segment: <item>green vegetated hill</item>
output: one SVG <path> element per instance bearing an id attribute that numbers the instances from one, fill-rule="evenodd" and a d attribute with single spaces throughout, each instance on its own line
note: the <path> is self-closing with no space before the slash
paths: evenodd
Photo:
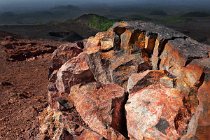
<path id="1" fill-rule="evenodd" d="M 210 26 L 209 12 L 201 12 L 191 11 L 179 12 L 173 13 L 173 11 L 162 10 L 158 10 L 154 9 L 149 11 L 148 10 L 140 9 L 143 11 L 139 12 L 128 13 L 125 15 L 121 14 L 117 15 L 120 17 L 112 17 L 112 19 L 106 18 L 110 16 L 102 16 L 94 14 L 85 14 L 81 16 L 80 15 L 75 18 L 70 17 L 65 20 L 53 20 L 48 22 L 44 24 L 36 25 L 23 25 L 25 24 L 17 25 L 12 25 L 0 26 L 0 31 L 4 31 L 21 36 L 31 38 L 51 39 L 55 40 L 74 41 L 91 36 L 95 35 L 97 32 L 104 31 L 111 27 L 113 23 L 122 20 L 140 20 L 152 22 L 159 24 L 164 25 L 184 33 L 193 38 L 201 42 L 210 44 L 210 31 L 209 24 Z M 55 8 L 50 12 L 55 11 L 58 15 L 64 11 L 68 16 L 68 8 L 74 11 L 78 11 L 79 9 L 75 7 L 68 6 Z M 5 13 L 4 16 L 14 17 L 13 13 Z M 46 13 L 44 14 L 50 17 L 50 13 Z"/>
<path id="2" fill-rule="evenodd" d="M 75 41 L 80 40 L 84 38 L 87 38 L 96 34 L 97 32 L 104 31 L 111 27 L 115 21 L 102 16 L 91 14 L 85 14 L 75 19 L 71 19 L 63 21 L 58 22 L 60 21 L 55 22 L 53 21 L 46 24 L 38 25 L 10 25 L 0 26 L 0 31 L 4 31 L 15 34 L 19 35 L 25 38 L 25 37 L 33 39 L 51 39 L 56 40 L 71 41 Z"/>
<path id="3" fill-rule="evenodd" d="M 86 14 L 81 16 L 78 18 L 74 20 L 79 23 L 85 24 L 89 27 L 100 31 L 104 31 L 111 27 L 114 23 L 116 20 L 109 19 L 103 16 L 101 16 L 94 14 Z"/>

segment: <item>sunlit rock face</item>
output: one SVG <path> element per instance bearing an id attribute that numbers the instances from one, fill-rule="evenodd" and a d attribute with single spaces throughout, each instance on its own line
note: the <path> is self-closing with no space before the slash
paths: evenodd
<path id="1" fill-rule="evenodd" d="M 38 136 L 39 139 L 90 140 L 99 140 L 103 139 L 114 140 L 126 140 L 124 139 L 139 140 L 152 139 L 157 140 L 180 139 L 184 140 L 191 139 L 209 139 L 210 123 L 209 105 L 210 99 L 210 46 L 202 44 L 176 31 L 155 24 L 136 21 L 134 22 L 123 22 L 117 23 L 106 32 L 101 32 L 81 42 L 63 45 L 54 52 L 52 60 L 52 66 L 50 67 L 48 93 L 49 97 L 49 107 L 40 116 L 40 132 Z"/>

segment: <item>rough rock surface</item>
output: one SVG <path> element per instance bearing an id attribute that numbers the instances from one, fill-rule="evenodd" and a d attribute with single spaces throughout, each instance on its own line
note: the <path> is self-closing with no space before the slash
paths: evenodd
<path id="1" fill-rule="evenodd" d="M 40 40 L 33 40 L 21 39 L 17 39 L 11 36 L 7 36 L 2 40 L 0 45 L 4 47 L 8 55 L 7 58 L 8 61 L 22 61 L 26 60 L 35 59 L 36 57 L 40 57 L 46 54 L 50 54 L 54 52 L 57 48 L 59 46 L 63 43 L 58 41 Z"/>
<path id="2" fill-rule="evenodd" d="M 210 121 L 209 112 L 210 108 L 209 104 L 210 84 L 210 61 L 209 56 L 210 50 L 210 46 L 199 43 L 180 33 L 162 26 L 138 21 L 133 22 L 123 22 L 117 23 L 107 31 L 96 34 L 97 35 L 79 43 L 72 43 L 66 46 L 62 46 L 54 52 L 52 66 L 50 67 L 48 92 L 49 100 L 49 105 L 48 109 L 44 111 L 40 117 L 40 132 L 38 136 L 41 139 L 96 139 L 120 140 L 129 139 L 135 140 L 152 139 L 156 140 L 179 139 L 209 139 Z"/>

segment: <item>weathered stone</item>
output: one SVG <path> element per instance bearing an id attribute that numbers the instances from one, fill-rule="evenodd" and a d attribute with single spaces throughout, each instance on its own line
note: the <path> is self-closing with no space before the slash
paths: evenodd
<path id="1" fill-rule="evenodd" d="M 135 30 L 134 31 L 133 29 L 132 34 L 130 38 L 129 45 L 131 46 L 130 50 L 131 48 L 131 53 L 135 53 L 139 51 L 139 50 L 144 48 L 145 46 L 145 32 L 141 30 L 137 29 Z"/>
<path id="2" fill-rule="evenodd" d="M 209 100 L 210 94 L 210 58 L 206 58 L 206 59 L 196 59 L 191 62 L 193 64 L 199 66 L 203 69 L 203 74 L 199 82 L 200 82 L 198 86 L 200 86 L 198 92 L 199 105 L 201 112 L 198 122 L 198 130 L 196 134 L 196 136 L 202 139 L 205 139 L 210 137 L 209 133 L 208 133 L 210 130 L 210 98 Z"/>
<path id="3" fill-rule="evenodd" d="M 169 88 L 174 88 L 175 84 L 175 79 L 165 76 L 160 78 L 160 83 L 165 86 Z"/>
<path id="4" fill-rule="evenodd" d="M 100 41 L 101 45 L 100 49 L 103 50 L 108 50 L 114 47 L 114 43 L 112 38 L 104 38 Z"/>
<path id="5" fill-rule="evenodd" d="M 102 52 L 101 55 L 101 59 L 108 59 L 115 58 L 115 51 L 113 50 L 111 50 L 107 52 Z"/>
<path id="6" fill-rule="evenodd" d="M 43 111 L 39 117 L 39 121 L 41 125 L 40 129 L 40 133 L 37 138 L 40 139 L 44 139 L 49 138 L 47 139 L 64 140 L 68 139 L 67 140 L 71 139 L 78 140 L 90 139 L 97 140 L 104 139 L 104 137 L 95 132 L 85 124 L 75 109 L 76 108 L 73 108 L 67 112 L 63 113 L 62 112 L 53 110 L 49 108 L 47 108 L 44 112 Z"/>
<path id="7" fill-rule="evenodd" d="M 159 83 L 161 77 L 165 76 L 167 72 L 163 71 L 148 70 L 142 73 L 135 73 L 130 76 L 128 80 L 127 91 L 131 93 L 135 92 L 136 91 L 140 90 L 152 84 Z"/>
<path id="8" fill-rule="evenodd" d="M 132 52 L 131 51 L 131 47 L 129 43 L 132 33 L 133 32 L 127 29 L 123 34 L 121 34 L 120 38 L 121 36 L 121 49 L 128 53 Z"/>
<path id="9" fill-rule="evenodd" d="M 180 67 L 183 67 L 187 65 L 192 60 L 198 58 L 207 58 L 208 56 L 206 52 L 208 51 L 208 48 L 204 47 L 203 45 L 196 42 L 191 42 L 191 40 L 187 39 L 186 40 L 182 39 L 176 39 L 174 40 L 170 40 L 166 45 L 163 52 L 160 57 L 161 59 L 160 65 L 160 69 L 162 69 L 167 70 L 171 72 L 175 75 L 179 73 L 176 69 L 180 69 Z"/>
<path id="10" fill-rule="evenodd" d="M 145 38 L 145 48 L 149 54 L 152 54 L 153 50 L 154 49 L 157 37 L 157 34 L 152 33 L 148 33 Z"/>
<path id="11" fill-rule="evenodd" d="M 86 129 L 83 131 L 82 132 L 79 136 L 74 136 L 74 140 L 98 140 L 105 139 L 105 138 L 98 134 L 94 132 L 87 129 Z"/>
<path id="12" fill-rule="evenodd" d="M 90 39 L 89 37 L 85 46 L 84 51 L 85 52 L 88 54 L 90 54 L 98 52 L 100 49 L 100 39 L 96 37 L 90 37 Z"/>
<path id="13" fill-rule="evenodd" d="M 142 32 L 138 37 L 138 42 L 137 40 L 136 45 L 140 48 L 145 48 L 145 32 L 143 30 Z"/>
<path id="14" fill-rule="evenodd" d="M 130 55 L 125 53 L 126 54 L 121 54 L 117 55 L 115 59 L 110 60 L 110 64 L 109 68 L 112 75 L 113 81 L 114 82 L 124 87 L 126 87 L 127 81 L 129 77 L 132 73 L 137 73 L 139 68 L 139 65 L 145 62 L 141 57 L 139 54 L 134 54 Z"/>
<path id="15" fill-rule="evenodd" d="M 70 43 L 62 45 L 53 53 L 52 59 L 52 63 L 49 69 L 49 77 L 53 72 L 53 71 L 57 70 L 66 62 L 72 58 L 77 56 L 78 54 L 82 52 L 82 48 L 81 50 L 76 43 Z"/>
<path id="16" fill-rule="evenodd" d="M 149 86 L 148 86 L 134 93 L 129 95 L 129 98 L 125 107 L 126 109 L 126 113 L 128 133 L 129 137 L 135 139 L 139 140 L 143 140 L 143 138 L 156 139 L 177 139 L 179 138 L 179 134 L 178 134 L 174 125 L 174 120 L 177 114 L 178 114 L 179 108 L 183 105 L 182 102 L 183 97 L 181 93 L 177 90 L 172 88 L 166 88 L 166 87 L 159 84 L 154 84 Z"/>
<path id="17" fill-rule="evenodd" d="M 97 81 L 102 84 L 107 84 L 112 82 L 111 77 L 111 75 L 108 69 L 109 65 L 109 61 L 104 60 L 103 62 L 101 58 L 101 54 L 100 52 L 96 52 L 98 53 L 89 54 L 88 64 L 96 80 Z"/>
<path id="18" fill-rule="evenodd" d="M 157 139 L 179 139 L 183 140 L 195 138 L 209 138 L 207 132 L 210 131 L 209 107 L 209 89 L 210 85 L 209 81 L 210 65 L 209 55 L 210 49 L 208 45 L 201 44 L 178 32 L 165 27 L 139 21 L 133 22 L 125 22 L 117 23 L 106 32 L 101 32 L 85 41 L 83 52 L 80 52 L 83 45 L 77 43 L 77 50 L 74 55 L 71 50 L 67 58 L 64 50 L 64 61 L 58 63 L 58 68 L 54 69 L 49 79 L 50 83 L 48 87 L 49 102 L 52 114 L 61 122 L 48 122 L 60 128 L 54 132 L 50 127 L 49 131 L 55 138 L 82 139 L 125 139 L 129 135 L 130 139 L 142 140 Z M 129 98 L 125 106 L 126 93 L 129 93 Z M 71 115 L 73 109 L 78 113 Z M 79 124 L 74 125 L 75 122 L 79 122 Z M 77 120 L 72 120 L 76 116 Z M 60 53 L 62 57 L 62 49 Z M 201 132 L 204 128 L 204 133 Z M 124 108 L 126 106 L 126 113 Z"/>
<path id="19" fill-rule="evenodd" d="M 95 81 L 94 77 L 92 73 L 89 69 L 89 67 L 87 63 L 87 54 L 83 53 L 82 53 L 75 57 L 74 57 L 66 62 L 67 63 L 64 63 L 58 71 L 54 73 L 53 77 L 57 78 L 56 79 L 56 80 L 51 81 L 49 85 L 49 89 L 48 93 L 50 104 L 53 108 L 59 109 L 60 108 L 60 104 L 58 101 L 61 97 L 64 98 L 70 94 L 70 88 L 74 85 L 80 83 L 86 83 L 91 81 Z"/>
<path id="20" fill-rule="evenodd" d="M 144 70 L 151 69 L 149 62 L 148 56 L 145 56 L 143 52 L 133 53 L 135 54 L 129 54 L 123 51 L 118 51 L 116 52 L 113 50 L 106 52 L 99 52 L 91 54 L 89 54 L 89 59 L 88 63 L 92 72 L 94 75 L 95 79 L 99 82 L 103 84 L 111 83 L 113 82 L 118 84 L 124 87 L 126 87 L 128 78 L 132 73 L 136 73 Z"/>
<path id="21" fill-rule="evenodd" d="M 154 46 L 153 53 L 151 58 L 151 62 L 152 64 L 153 70 L 158 70 L 159 68 L 160 59 L 160 55 L 161 55 L 164 48 L 167 42 L 167 40 L 160 40 L 156 39 L 155 44 L 155 48 Z"/>
<path id="22" fill-rule="evenodd" d="M 97 88 L 97 83 L 91 83 L 87 85 L 76 85 L 71 88 L 71 93 L 69 96 L 69 100 L 74 103 L 75 106 L 78 112 L 81 116 L 82 118 L 88 125 L 91 128 L 96 132 L 108 139 L 124 139 L 122 135 L 117 132 L 119 132 L 123 133 L 124 132 L 125 122 L 123 114 L 125 100 L 125 96 L 124 89 L 119 86 L 114 84 L 110 84 L 102 86 L 103 87 Z"/>
<path id="23" fill-rule="evenodd" d="M 57 75 L 56 86 L 58 90 L 58 92 L 63 93 L 70 93 L 70 87 L 76 84 L 83 82 L 91 81 L 93 80 L 93 76 L 91 71 L 89 69 L 89 65 L 88 67 L 87 61 L 88 57 L 87 54 L 83 53 L 82 53 L 75 57 L 73 58 L 68 61 L 58 70 Z"/>

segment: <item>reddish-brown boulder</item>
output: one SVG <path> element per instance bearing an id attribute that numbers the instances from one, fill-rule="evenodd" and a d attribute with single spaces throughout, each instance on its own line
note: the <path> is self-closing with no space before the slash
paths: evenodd
<path id="1" fill-rule="evenodd" d="M 157 35 L 158 34 L 152 33 L 148 33 L 145 38 L 145 48 L 149 54 L 152 54 L 156 43 Z"/>
<path id="2" fill-rule="evenodd" d="M 145 138 L 154 139 L 158 138 L 159 139 L 177 139 L 181 136 L 177 133 L 174 123 L 174 120 L 177 115 L 180 108 L 183 104 L 182 99 L 183 99 L 183 95 L 177 90 L 172 88 L 168 88 L 162 85 L 158 84 L 153 84 L 129 95 L 129 98 L 127 102 L 125 107 L 126 109 L 127 126 L 128 130 L 128 134 L 131 139 L 142 140 Z"/>
<path id="3" fill-rule="evenodd" d="M 135 73 L 130 76 L 128 80 L 127 91 L 131 93 L 142 89 L 145 87 L 146 87 L 152 84 L 158 83 L 160 82 L 160 78 L 164 76 L 166 76 L 166 72 L 162 70 L 163 71 L 157 70 L 148 70 L 142 73 Z"/>
<path id="4" fill-rule="evenodd" d="M 191 41 L 191 39 L 185 39 L 187 40 L 181 39 L 174 39 L 176 40 L 171 40 L 166 44 L 162 53 L 160 57 L 161 60 L 159 69 L 170 71 L 169 72 L 172 74 L 178 77 L 182 77 L 183 76 L 182 67 L 184 67 L 188 65 L 193 59 L 200 58 L 207 58 L 208 56 L 209 55 L 205 52 L 208 52 L 209 48 L 205 46 L 204 45 L 194 41 Z"/>
<path id="5" fill-rule="evenodd" d="M 123 133 L 124 131 L 125 126 L 124 113 L 123 115 L 124 109 L 125 98 L 126 99 L 125 93 L 123 88 L 117 85 L 113 84 L 103 85 L 99 88 L 98 88 L 96 83 L 90 83 L 86 85 L 76 85 L 71 88 L 71 93 L 69 97 L 70 102 L 73 102 L 76 108 L 76 109 L 81 116 L 81 117 L 90 128 L 107 139 L 125 139 L 119 132 Z"/>
<path id="6" fill-rule="evenodd" d="M 70 88 L 74 85 L 91 81 L 95 81 L 92 73 L 89 69 L 89 67 L 87 63 L 87 60 L 88 58 L 86 53 L 82 53 L 75 57 L 74 57 L 63 64 L 59 70 L 54 73 L 55 81 L 50 83 L 49 88 L 50 89 L 48 93 L 50 97 L 51 103 L 51 105 L 55 107 L 55 108 L 59 108 L 57 102 L 61 97 L 64 98 L 70 94 Z"/>
<path id="7" fill-rule="evenodd" d="M 51 116 L 48 115 L 44 124 L 54 124 L 52 125 L 47 125 L 49 129 L 50 136 L 65 139 L 97 139 L 104 138 L 109 140 L 116 139 L 125 139 L 129 136 L 130 139 L 142 140 L 145 139 L 180 139 L 209 138 L 208 132 L 210 123 L 209 114 L 209 94 L 210 89 L 209 70 L 210 62 L 209 57 L 210 47 L 199 43 L 182 34 L 165 27 L 139 21 L 134 22 L 120 23 L 116 24 L 106 32 L 99 32 L 95 37 L 91 37 L 86 41 L 84 48 L 77 44 L 68 48 L 71 50 L 58 50 L 58 56 L 54 55 L 55 63 L 49 79 L 50 83 L 48 89 Z M 58 127 L 57 131 L 53 131 L 54 126 Z M 52 118 L 56 118 L 57 121 L 51 122 Z M 203 134 L 201 129 L 205 129 Z M 129 93 L 129 97 L 125 96 Z"/>
<path id="8" fill-rule="evenodd" d="M 201 77 L 199 83 L 197 83 L 198 88 L 199 86 L 198 94 L 199 104 L 199 108 L 201 111 L 198 122 L 198 126 L 196 136 L 197 137 L 201 139 L 205 139 L 210 138 L 210 134 L 208 133 L 210 130 L 210 97 L 209 99 L 210 95 L 210 58 L 205 58 L 207 59 L 196 59 L 191 62 L 191 65 L 195 65 L 198 67 L 202 68 L 203 69 L 202 73 L 203 72 Z"/>
<path id="9" fill-rule="evenodd" d="M 64 44 L 59 47 L 58 48 L 53 54 L 52 59 L 52 63 L 49 69 L 49 75 L 51 75 L 52 74 L 54 70 L 58 70 L 63 64 L 72 58 L 77 56 L 78 54 L 82 52 L 82 51 L 81 47 L 80 49 L 77 43 L 67 43 L 69 44 Z"/>
<path id="10" fill-rule="evenodd" d="M 130 53 L 131 51 L 131 47 L 129 43 L 132 33 L 132 31 L 131 30 L 127 30 L 122 34 L 121 34 L 120 38 L 121 36 L 121 49 L 125 51 L 126 52 Z"/>

